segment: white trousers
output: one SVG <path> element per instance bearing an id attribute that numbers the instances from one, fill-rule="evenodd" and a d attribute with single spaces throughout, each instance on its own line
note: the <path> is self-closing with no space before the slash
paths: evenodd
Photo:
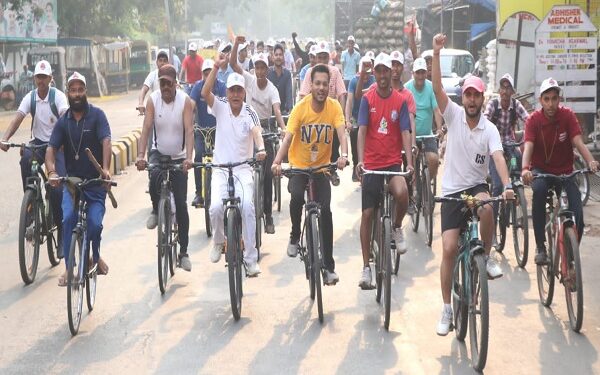
<path id="1" fill-rule="evenodd" d="M 244 255 L 244 262 L 249 263 L 257 262 L 258 254 L 256 247 L 255 229 L 256 225 L 255 209 L 253 199 L 253 195 L 254 183 L 251 169 L 236 170 L 234 172 L 235 196 L 240 198 L 241 205 L 240 205 L 242 221 L 242 236 L 245 248 Z M 211 198 L 210 215 L 213 231 L 213 239 L 215 244 L 221 244 L 225 242 L 224 225 L 224 210 L 223 199 L 228 198 L 227 184 L 228 176 L 227 170 L 213 169 L 211 185 Z"/>

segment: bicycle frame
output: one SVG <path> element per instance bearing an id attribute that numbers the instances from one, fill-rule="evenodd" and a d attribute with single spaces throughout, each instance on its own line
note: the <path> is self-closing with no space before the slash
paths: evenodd
<path id="1" fill-rule="evenodd" d="M 567 227 L 572 227 L 576 229 L 576 225 L 573 212 L 569 210 L 568 198 L 565 189 L 562 187 L 560 196 L 558 200 L 558 205 L 554 206 L 554 193 L 551 189 L 547 198 L 547 210 L 550 214 L 550 220 L 546 223 L 545 228 L 546 230 L 551 224 L 554 238 L 546 240 L 553 241 L 554 247 L 557 250 L 552 261 L 554 265 L 558 265 L 558 261 L 560 256 L 560 268 L 555 267 L 554 271 L 554 275 L 559 278 L 561 282 L 569 278 L 567 260 L 565 252 L 563 239 L 564 237 L 564 229 Z"/>

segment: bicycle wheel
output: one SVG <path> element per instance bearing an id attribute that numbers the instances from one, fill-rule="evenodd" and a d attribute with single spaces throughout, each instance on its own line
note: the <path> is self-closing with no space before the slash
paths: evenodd
<path id="1" fill-rule="evenodd" d="M 88 270 L 85 277 L 87 281 L 86 290 L 86 300 L 89 313 L 92 311 L 95 303 L 97 282 L 97 264 L 93 264 L 93 259 L 92 252 L 88 251 L 89 255 L 87 261 L 86 267 L 84 269 Z"/>
<path id="2" fill-rule="evenodd" d="M 322 323 L 324 318 L 323 315 L 323 306 L 321 284 L 321 257 L 320 255 L 322 247 L 322 240 L 320 230 L 319 221 L 316 214 L 312 214 L 310 217 L 311 233 L 311 240 L 313 244 L 312 248 L 313 254 L 313 266 L 312 270 L 315 288 L 315 293 L 317 301 L 318 317 L 320 323 Z"/>
<path id="3" fill-rule="evenodd" d="M 537 279 L 538 290 L 540 301 L 544 306 L 548 307 L 552 304 L 555 278 L 554 275 L 554 234 L 553 223 L 548 221 L 550 220 L 548 213 L 546 215 L 546 237 L 548 245 L 547 251 L 548 261 L 547 265 L 536 265 Z"/>
<path id="4" fill-rule="evenodd" d="M 386 330 L 389 330 L 391 306 L 391 282 L 392 264 L 390 248 L 391 240 L 391 221 L 389 217 L 385 217 L 383 220 L 382 231 L 382 241 L 383 245 L 381 248 L 382 260 L 383 282 L 384 304 L 384 326 Z"/>
<path id="5" fill-rule="evenodd" d="M 21 208 L 19 226 L 19 259 L 20 271 L 23 282 L 27 285 L 32 283 L 36 276 L 39 257 L 39 253 L 41 233 L 41 213 L 39 205 L 36 199 L 36 191 L 31 189 L 27 189 L 24 194 Z"/>
<path id="6" fill-rule="evenodd" d="M 589 199 L 590 191 L 590 183 L 588 174 L 579 174 L 575 177 L 575 181 L 579 188 L 581 195 L 582 206 L 586 205 Z M 585 168 L 586 166 L 579 158 L 575 158 L 574 165 L 574 169 L 577 170 Z"/>
<path id="7" fill-rule="evenodd" d="M 420 168 L 415 168 L 415 174 L 414 178 L 417 182 L 413 188 L 412 195 L 412 203 L 413 207 L 410 215 L 413 232 L 417 232 L 419 225 L 422 194 L 422 186 L 421 182 L 422 176 Z M 408 203 L 411 204 L 411 202 Z"/>
<path id="8" fill-rule="evenodd" d="M 512 202 L 499 201 L 498 206 L 498 212 L 496 220 L 496 251 L 501 252 L 503 251 L 506 243 L 506 237 L 508 218 L 508 214 L 511 210 L 510 205 L 512 205 Z"/>
<path id="9" fill-rule="evenodd" d="M 178 250 L 177 252 L 178 244 L 178 229 L 177 224 L 174 217 L 173 213 L 171 216 L 171 228 L 169 238 L 169 271 L 172 278 L 175 274 L 178 263 Z"/>
<path id="10" fill-rule="evenodd" d="M 456 336 L 459 341 L 464 341 L 467 332 L 468 314 L 468 307 L 466 295 L 465 296 L 466 287 L 465 262 L 464 257 L 461 253 L 457 259 L 457 263 L 454 270 L 453 275 L 452 300 L 455 331 Z"/>
<path id="11" fill-rule="evenodd" d="M 274 184 L 275 198 L 277 202 L 277 211 L 281 213 L 281 204 L 282 206 L 281 197 L 281 176 L 277 176 L 279 177 L 274 177 Z"/>
<path id="12" fill-rule="evenodd" d="M 236 321 L 240 319 L 242 306 L 242 265 L 241 234 L 240 219 L 238 213 L 233 209 L 227 210 L 227 229 L 226 227 L 227 238 L 226 247 L 227 245 L 226 255 L 228 271 L 229 281 L 230 299 L 233 317 Z"/>
<path id="13" fill-rule="evenodd" d="M 315 279 L 313 269 L 315 264 L 314 255 L 316 253 L 314 250 L 314 244 L 312 240 L 312 225 L 309 220 L 305 216 L 305 226 L 304 230 L 306 245 L 306 252 L 305 261 L 307 262 L 308 272 L 309 286 L 310 298 L 314 301 L 316 292 L 315 283 Z"/>
<path id="14" fill-rule="evenodd" d="M 431 247 L 433 235 L 433 203 L 434 203 L 432 191 L 431 192 L 432 185 L 430 181 L 431 179 L 429 169 L 425 168 L 424 172 L 423 185 L 427 188 L 423 189 L 422 208 L 423 215 L 426 234 L 426 242 L 427 246 Z"/>
<path id="15" fill-rule="evenodd" d="M 169 249 L 170 223 L 170 202 L 168 198 L 161 198 L 159 205 L 159 210 L 157 230 L 158 238 L 157 237 L 158 261 L 158 275 L 159 287 L 161 294 L 165 294 L 168 277 L 169 267 L 169 255 L 170 247 Z"/>
<path id="16" fill-rule="evenodd" d="M 470 339 L 471 359 L 473 368 L 478 371 L 482 371 L 485 366 L 487 358 L 489 327 L 489 311 L 488 288 L 488 280 L 486 266 L 486 262 L 482 254 L 474 255 L 471 265 L 471 279 L 469 307 L 469 329 Z"/>
<path id="17" fill-rule="evenodd" d="M 212 237 L 212 226 L 210 218 L 211 191 L 212 172 L 212 168 L 204 168 L 204 183 L 203 187 L 204 203 L 204 211 L 205 225 L 207 237 Z"/>
<path id="18" fill-rule="evenodd" d="M 376 288 L 376 292 L 375 299 L 377 303 L 381 303 L 381 299 L 383 286 L 383 271 L 384 263 L 383 254 L 385 246 L 383 242 L 384 234 L 383 224 L 382 220 L 380 216 L 380 208 L 374 212 L 373 221 L 374 219 L 374 226 L 373 235 L 376 239 L 375 243 L 377 246 L 374 253 L 375 276 Z"/>
<path id="19" fill-rule="evenodd" d="M 513 242 L 515 252 L 515 256 L 519 267 L 524 268 L 528 259 L 528 249 L 529 245 L 528 232 L 528 215 L 527 202 L 526 200 L 523 186 L 518 186 L 515 190 L 515 201 L 511 204 L 512 212 L 511 214 L 512 218 Z"/>
<path id="20" fill-rule="evenodd" d="M 262 229 L 263 207 L 263 182 L 260 169 L 256 168 L 254 172 L 254 179 L 255 183 L 254 188 L 254 200 L 256 224 L 255 232 L 256 248 L 258 252 L 258 258 L 260 261 L 260 250 L 262 239 Z"/>
<path id="21" fill-rule="evenodd" d="M 567 272 L 568 276 L 563 281 L 570 324 L 573 331 L 578 332 L 581 330 L 583 319 L 583 286 L 579 246 L 577 239 L 577 235 L 573 227 L 566 227 L 564 230 L 564 256 L 566 256 Z"/>
<path id="22" fill-rule="evenodd" d="M 69 256 L 67 266 L 67 300 L 68 320 L 70 332 L 73 336 L 77 334 L 79 328 L 82 312 L 83 294 L 84 282 L 85 278 L 84 273 L 84 265 L 82 259 L 83 245 L 82 232 L 78 227 L 73 233 L 71 240 Z"/>
<path id="23" fill-rule="evenodd" d="M 54 217 L 52 212 L 52 208 L 49 199 L 45 199 L 44 208 L 44 223 L 43 227 L 45 232 L 47 252 L 50 264 L 54 267 L 60 263 L 60 259 L 58 257 L 58 248 L 59 244 L 57 239 L 62 237 L 62 233 L 58 233 L 58 229 L 55 223 Z"/>

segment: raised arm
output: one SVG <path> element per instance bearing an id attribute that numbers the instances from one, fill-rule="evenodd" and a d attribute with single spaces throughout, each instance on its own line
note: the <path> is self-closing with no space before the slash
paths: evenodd
<path id="1" fill-rule="evenodd" d="M 432 82 L 434 91 L 439 109 L 443 114 L 448 104 L 448 97 L 444 90 L 441 78 L 440 56 L 440 52 L 444 45 L 446 41 L 446 36 L 442 34 L 437 34 L 433 39 L 433 49 L 432 72 Z"/>
<path id="2" fill-rule="evenodd" d="M 214 101 L 215 96 L 212 92 L 218 71 L 218 67 L 225 62 L 225 59 L 218 55 L 215 62 L 215 67 L 211 71 L 205 82 L 201 92 L 201 95 L 207 103 L 208 106 L 212 108 Z"/>
<path id="3" fill-rule="evenodd" d="M 230 55 L 229 63 L 232 68 L 235 72 L 243 75 L 243 70 L 238 63 L 238 57 L 237 59 L 239 45 L 245 42 L 245 40 L 246 40 L 244 36 L 236 36 Z"/>

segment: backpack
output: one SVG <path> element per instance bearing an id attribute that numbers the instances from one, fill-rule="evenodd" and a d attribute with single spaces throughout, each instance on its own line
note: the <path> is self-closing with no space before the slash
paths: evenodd
<path id="1" fill-rule="evenodd" d="M 501 114 L 501 109 L 499 103 L 500 99 L 493 99 L 492 104 L 493 102 L 494 110 L 490 121 L 498 127 L 498 120 Z M 516 99 L 512 98 L 511 99 L 512 108 L 509 109 L 509 124 L 514 128 L 517 119 L 516 106 Z"/>
<path id="2" fill-rule="evenodd" d="M 57 119 L 60 117 L 55 101 L 56 89 L 50 86 L 48 96 L 49 94 L 48 100 L 50 104 L 50 108 L 52 112 Z M 30 111 L 32 119 L 31 127 L 33 128 L 33 122 L 35 117 L 36 109 L 37 89 L 35 89 L 30 92 L 31 93 L 30 98 L 31 102 L 30 103 Z"/>

